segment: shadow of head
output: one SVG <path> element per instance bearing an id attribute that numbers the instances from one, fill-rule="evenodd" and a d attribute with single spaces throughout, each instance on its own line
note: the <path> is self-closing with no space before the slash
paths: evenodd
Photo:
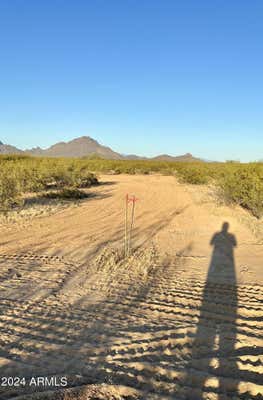
<path id="1" fill-rule="evenodd" d="M 227 234 L 229 230 L 230 225 L 229 224 L 228 222 L 224 222 L 222 226 L 222 232 L 225 234 Z"/>
<path id="2" fill-rule="evenodd" d="M 221 231 L 215 233 L 212 238 L 210 244 L 215 246 L 216 247 L 227 248 L 236 247 L 237 243 L 235 235 L 229 232 L 230 225 L 228 222 L 224 222 L 222 225 Z"/>

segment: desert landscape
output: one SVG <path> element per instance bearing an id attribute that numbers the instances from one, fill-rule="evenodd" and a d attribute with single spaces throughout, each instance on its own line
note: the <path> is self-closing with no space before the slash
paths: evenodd
<path id="1" fill-rule="evenodd" d="M 81 0 L 0 0 L 0 364 L 0 400 L 263 400 L 263 81 L 263 2 L 194 0 L 93 1 Z"/>
<path id="2" fill-rule="evenodd" d="M 109 174 L 99 174 L 99 184 L 88 189 L 89 197 L 65 206 L 38 204 L 19 213 L 14 218 L 14 211 L 0 221 L 1 348 L 0 363 L 1 376 L 31 376 L 67 377 L 68 383 L 66 391 L 55 387 L 50 390 L 26 386 L 0 388 L 0 399 L 207 399 L 211 400 L 258 399 L 262 396 L 263 299 L 262 286 L 263 235 L 262 221 L 237 205 L 227 205 L 219 201 L 212 186 L 185 184 L 175 177 L 156 173 L 148 175 Z M 136 203 L 134 227 L 131 240 L 132 253 L 128 258 L 123 256 L 125 194 L 135 195 L 138 199 Z"/>

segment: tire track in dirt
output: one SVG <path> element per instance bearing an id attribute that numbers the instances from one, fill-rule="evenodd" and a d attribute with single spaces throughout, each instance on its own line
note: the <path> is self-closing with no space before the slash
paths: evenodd
<path id="1" fill-rule="evenodd" d="M 258 399 L 263 388 L 261 384 L 263 356 L 262 339 L 263 300 L 262 285 L 243 285 L 234 287 L 229 284 L 210 283 L 205 292 L 209 306 L 208 312 L 201 312 L 205 282 L 183 279 L 178 265 L 158 266 L 148 274 L 147 279 L 135 282 L 128 272 L 121 271 L 116 281 L 109 285 L 109 278 L 103 269 L 97 272 L 98 278 L 92 289 L 87 281 L 83 289 L 88 295 L 70 306 L 65 300 L 65 292 L 60 299 L 61 285 L 65 272 L 72 264 L 57 258 L 35 257 L 31 255 L 3 257 L 0 261 L 7 271 L 13 260 L 19 261 L 22 273 L 28 270 L 28 278 L 41 280 L 38 268 L 42 270 L 42 286 L 46 280 L 45 268 L 57 276 L 56 281 L 57 287 L 40 297 L 16 299 L 15 293 L 19 290 L 16 279 L 7 276 L 1 283 L 0 289 L 2 294 L 0 327 L 1 337 L 1 374 L 22 375 L 68 375 L 70 385 L 78 383 L 105 382 L 134 387 L 140 394 L 140 398 L 193 399 Z M 217 341 L 210 347 L 207 332 L 213 329 L 215 322 L 224 326 L 224 340 L 219 350 Z M 229 317 L 229 305 L 226 297 L 234 291 L 239 294 L 235 318 Z M 7 399 L 30 390 L 30 388 L 4 390 L 0 390 L 0 399 Z M 101 297 L 90 305 L 90 293 L 101 291 Z M 203 329 L 206 334 L 197 336 L 197 329 Z M 194 352 L 197 339 L 199 355 Z"/>

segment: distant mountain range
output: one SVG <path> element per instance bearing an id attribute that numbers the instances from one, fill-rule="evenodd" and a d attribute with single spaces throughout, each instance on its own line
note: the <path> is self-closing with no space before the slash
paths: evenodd
<path id="1" fill-rule="evenodd" d="M 189 162 L 198 161 L 204 161 L 195 157 L 194 157 L 189 153 L 179 156 L 173 156 L 164 154 L 151 158 L 141 157 L 134 155 L 125 155 L 115 152 L 109 147 L 100 144 L 95 140 L 87 136 L 83 136 L 67 142 L 59 142 L 46 149 L 38 147 L 26 150 L 22 150 L 8 144 L 5 144 L 0 141 L 0 154 L 28 154 L 34 156 L 61 157 L 71 157 L 75 158 L 82 157 L 99 157 L 109 159 L 126 160 L 124 159 L 134 160 L 138 159 L 145 160 L 168 161 L 185 161 Z"/>
<path id="2" fill-rule="evenodd" d="M 19 154 L 23 153 L 23 151 L 13 146 L 6 144 L 4 144 L 4 143 L 0 141 L 0 154 Z"/>

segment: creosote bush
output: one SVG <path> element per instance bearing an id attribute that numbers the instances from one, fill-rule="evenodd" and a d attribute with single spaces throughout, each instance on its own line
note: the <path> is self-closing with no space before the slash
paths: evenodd
<path id="1" fill-rule="evenodd" d="M 21 199 L 21 187 L 20 176 L 15 172 L 18 172 L 10 168 L 6 168 L 1 170 L 0 181 L 0 210 L 5 212 L 17 205 L 21 204 L 22 200 Z"/>
<path id="2" fill-rule="evenodd" d="M 88 170 L 89 166 L 79 160 L 65 159 L 26 157 L 28 156 L 7 155 L 9 156 L 0 156 L 0 211 L 9 211 L 12 207 L 24 204 L 22 200 L 24 193 L 35 192 L 43 192 L 50 193 L 51 198 L 53 189 L 53 197 L 64 199 L 80 199 L 88 196 L 78 189 L 87 188 L 99 182 L 94 174 Z"/>
<path id="3" fill-rule="evenodd" d="M 249 166 L 241 166 L 238 168 L 233 170 L 229 169 L 227 174 L 226 174 L 219 180 L 218 184 L 221 190 L 223 196 L 226 201 L 234 202 L 251 211 L 253 215 L 259 218 L 263 216 L 263 166 L 259 167 L 258 165 L 253 164 Z"/>
<path id="4" fill-rule="evenodd" d="M 188 163 L 187 165 L 181 166 L 181 168 L 178 168 L 178 173 L 180 180 L 186 183 L 193 184 L 207 184 L 211 176 L 206 169 L 201 163 L 199 164 L 192 164 Z"/>

